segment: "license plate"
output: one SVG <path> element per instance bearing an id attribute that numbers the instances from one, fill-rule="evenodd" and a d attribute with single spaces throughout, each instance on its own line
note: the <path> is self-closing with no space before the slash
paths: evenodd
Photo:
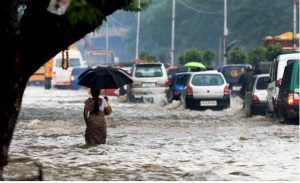
<path id="1" fill-rule="evenodd" d="M 202 106 L 217 106 L 217 101 L 201 101 L 200 104 Z"/>
<path id="2" fill-rule="evenodd" d="M 241 89 L 241 86 L 234 86 L 233 85 L 232 90 L 237 91 Z"/>
<path id="3" fill-rule="evenodd" d="M 155 87 L 155 83 L 142 83 L 142 87 Z"/>

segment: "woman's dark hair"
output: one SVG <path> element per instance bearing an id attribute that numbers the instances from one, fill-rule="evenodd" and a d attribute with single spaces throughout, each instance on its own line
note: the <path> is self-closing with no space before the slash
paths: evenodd
<path id="1" fill-rule="evenodd" d="M 93 89 L 92 87 L 91 92 L 92 98 L 93 98 L 95 103 L 93 111 L 90 113 L 97 114 L 98 114 L 99 110 L 99 105 L 98 101 L 99 99 L 100 89 Z"/>

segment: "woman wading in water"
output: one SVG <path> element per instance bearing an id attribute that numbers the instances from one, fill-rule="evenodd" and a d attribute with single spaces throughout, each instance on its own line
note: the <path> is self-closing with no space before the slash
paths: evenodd
<path id="1" fill-rule="evenodd" d="M 107 97 L 103 98 L 99 98 L 100 93 L 100 89 L 95 89 L 91 88 L 91 92 L 92 98 L 88 98 L 85 102 L 84 111 L 83 116 L 84 114 L 84 118 L 86 125 L 85 136 L 85 140 L 86 144 L 90 146 L 94 146 L 100 144 L 105 144 L 106 142 L 107 132 L 105 115 L 108 115 L 112 113 L 112 109 L 110 105 L 108 103 L 108 99 Z"/>

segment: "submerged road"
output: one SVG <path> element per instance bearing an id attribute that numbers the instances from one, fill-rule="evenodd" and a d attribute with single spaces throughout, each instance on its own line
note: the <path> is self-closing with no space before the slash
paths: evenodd
<path id="1" fill-rule="evenodd" d="M 281 124 L 263 116 L 245 117 L 240 98 L 232 98 L 230 109 L 220 111 L 204 110 L 206 111 L 187 110 L 178 102 L 167 104 L 163 102 L 157 102 L 153 104 L 142 103 L 138 104 L 128 103 L 117 97 L 111 97 L 113 108 L 113 114 L 107 117 L 108 129 L 107 144 L 86 148 L 84 138 L 85 125 L 82 114 L 85 99 L 89 96 L 86 90 L 73 91 L 65 90 L 45 90 L 40 87 L 27 87 L 17 125 L 9 153 L 11 162 L 4 170 L 4 178 L 11 179 L 37 175 L 37 170 L 32 162 L 37 162 L 43 166 L 44 180 L 121 180 L 125 181 L 130 180 L 183 180 L 187 181 L 192 180 L 200 181 L 207 180 L 234 180 L 243 181 L 252 180 L 256 181 L 277 180 L 299 180 L 300 169 L 299 162 L 299 125 L 293 125 Z M 154 101 L 161 101 L 162 97 L 158 96 Z"/>

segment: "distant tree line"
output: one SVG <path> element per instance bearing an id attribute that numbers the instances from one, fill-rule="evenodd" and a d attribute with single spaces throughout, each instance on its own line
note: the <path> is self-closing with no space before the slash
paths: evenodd
<path id="1" fill-rule="evenodd" d="M 253 66 L 262 61 L 271 61 L 277 56 L 282 53 L 282 48 L 280 44 L 275 44 L 265 47 L 260 46 L 254 48 L 249 51 L 244 50 L 241 48 L 234 48 L 228 51 L 228 64 L 249 64 L 253 65 Z M 183 51 L 179 57 L 179 64 L 183 65 L 189 62 L 199 62 L 207 66 L 211 66 L 214 59 L 216 55 L 212 49 L 208 49 L 203 51 L 196 48 L 189 48 Z M 151 62 L 166 62 L 164 55 L 160 55 L 158 59 L 150 53 L 146 52 L 139 53 L 139 58 L 142 59 L 147 60 Z"/>
<path id="2" fill-rule="evenodd" d="M 235 48 L 231 49 L 228 53 L 228 64 L 249 64 L 253 65 L 253 66 L 262 61 L 271 61 L 277 56 L 282 53 L 282 48 L 280 44 L 275 44 L 265 47 L 261 47 L 263 46 L 253 48 L 249 51 L 244 50 L 240 48 Z M 188 48 L 180 55 L 179 59 L 179 63 L 183 65 L 188 62 L 200 62 L 206 66 L 211 66 L 212 62 L 213 61 L 215 57 L 215 53 L 210 49 L 203 51 L 199 50 L 196 48 Z"/>
<path id="3" fill-rule="evenodd" d="M 280 44 L 274 44 L 266 47 L 261 47 L 263 46 L 253 48 L 249 51 L 248 52 L 240 48 L 235 48 L 228 52 L 228 64 L 249 64 L 253 65 L 253 66 L 262 61 L 271 61 L 277 56 L 282 53 L 282 48 Z"/>

